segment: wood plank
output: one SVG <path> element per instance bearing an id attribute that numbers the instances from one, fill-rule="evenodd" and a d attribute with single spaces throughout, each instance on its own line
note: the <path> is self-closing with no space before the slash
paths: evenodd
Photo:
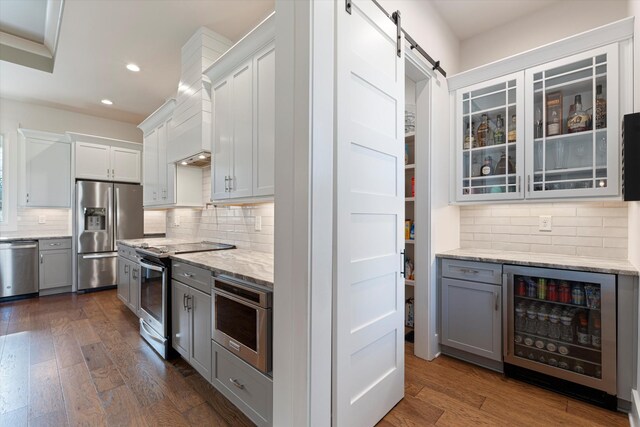
<path id="1" fill-rule="evenodd" d="M 90 372 L 101 368 L 105 368 L 113 364 L 113 363 L 107 354 L 102 343 L 98 342 L 82 346 L 81 349 L 84 359 Z"/>
<path id="2" fill-rule="evenodd" d="M 106 417 L 101 405 L 100 401 L 88 370 L 84 363 L 79 363 L 60 370 L 60 378 L 64 396 L 65 406 L 70 425 L 84 425 L 99 426 L 106 425 Z"/>
<path id="3" fill-rule="evenodd" d="M 0 413 L 0 427 L 28 427 L 28 408 L 29 407 L 25 406 L 6 413 Z"/>
<path id="4" fill-rule="evenodd" d="M 89 344 L 96 343 L 100 342 L 100 338 L 93 329 L 88 319 L 83 319 L 81 320 L 77 320 L 72 322 L 72 327 L 77 341 L 80 346 L 84 346 Z"/>
<path id="5" fill-rule="evenodd" d="M 169 399 L 165 398 L 143 409 L 145 419 L 150 426 L 169 426 L 174 427 L 189 426 L 188 422 L 176 408 L 174 404 Z"/>
<path id="6" fill-rule="evenodd" d="M 29 418 L 36 418 L 51 413 L 64 410 L 64 403 L 57 365 L 55 358 L 42 363 L 31 366 L 29 388 Z"/>
<path id="7" fill-rule="evenodd" d="M 436 407 L 425 401 L 409 396 L 405 396 L 383 419 L 395 427 L 431 426 L 435 425 L 444 412 L 442 409 Z"/>
<path id="8" fill-rule="evenodd" d="M 56 354 L 56 358 L 59 369 L 76 365 L 84 361 L 80 346 L 79 346 L 75 337 L 72 331 L 69 331 L 59 335 L 54 335 L 54 346 Z"/>
<path id="9" fill-rule="evenodd" d="M 115 365 L 110 365 L 108 366 L 90 371 L 91 376 L 97 391 L 100 393 L 114 388 L 125 384 L 124 379 Z"/>
<path id="10" fill-rule="evenodd" d="M 613 426 L 628 427 L 629 425 L 629 419 L 628 415 L 620 412 L 608 411 L 602 409 L 581 401 L 570 398 L 568 398 L 567 413 L 574 415 L 581 420 L 583 419 L 591 421 L 603 426 Z"/>
<path id="11" fill-rule="evenodd" d="M 183 413 L 183 416 L 191 426 L 198 426 L 211 425 L 223 427 L 230 426 L 207 402 L 205 402 Z"/>
<path id="12" fill-rule="evenodd" d="M 64 427 L 69 425 L 66 413 L 66 410 L 62 410 L 51 413 L 35 418 L 29 419 L 29 427 Z"/>
<path id="13" fill-rule="evenodd" d="M 147 426 L 143 414 L 142 409 L 132 392 L 125 384 L 120 386 L 106 391 L 99 394 L 100 401 L 106 414 L 107 424 L 111 426 Z"/>

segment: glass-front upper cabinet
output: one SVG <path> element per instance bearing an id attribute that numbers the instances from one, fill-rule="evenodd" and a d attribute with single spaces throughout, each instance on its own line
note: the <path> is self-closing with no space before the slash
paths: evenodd
<path id="1" fill-rule="evenodd" d="M 526 198 L 583 197 L 617 195 L 619 191 L 618 95 L 618 46 L 614 44 L 532 68 L 526 70 L 526 178 Z"/>
<path id="2" fill-rule="evenodd" d="M 523 115 L 524 73 L 520 72 L 462 89 L 456 91 L 457 118 L 456 143 L 457 175 L 456 198 L 460 201 L 498 200 L 519 199 L 523 197 L 523 191 L 521 179 L 524 162 L 524 120 Z"/>

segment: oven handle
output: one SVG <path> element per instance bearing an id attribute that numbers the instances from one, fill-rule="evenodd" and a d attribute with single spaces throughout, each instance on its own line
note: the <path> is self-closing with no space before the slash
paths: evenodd
<path id="1" fill-rule="evenodd" d="M 140 319 L 140 324 L 148 336 L 148 338 L 150 338 L 162 344 L 164 344 L 164 340 L 161 339 L 156 336 L 157 333 L 154 330 L 153 332 L 149 330 L 146 324 L 143 319 Z"/>
<path id="2" fill-rule="evenodd" d="M 147 268 L 147 269 L 163 273 L 165 269 L 162 267 L 145 263 L 141 260 L 139 262 L 140 267 Z"/>
<path id="3" fill-rule="evenodd" d="M 243 305 L 260 311 L 261 312 L 265 312 L 271 309 L 266 308 L 254 303 L 248 302 L 245 300 L 234 295 L 216 288 L 214 288 L 213 291 L 214 294 L 222 297 L 227 298 Z"/>

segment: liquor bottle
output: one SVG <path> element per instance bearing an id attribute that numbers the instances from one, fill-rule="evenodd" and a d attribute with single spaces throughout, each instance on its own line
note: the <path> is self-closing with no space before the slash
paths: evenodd
<path id="1" fill-rule="evenodd" d="M 562 94 L 560 91 L 547 94 L 546 101 L 547 123 L 546 136 L 548 137 L 562 134 L 562 105 L 563 99 Z"/>
<path id="2" fill-rule="evenodd" d="M 482 115 L 482 120 L 476 131 L 476 138 L 478 143 L 478 147 L 484 147 L 488 144 L 489 130 L 488 116 L 485 114 Z"/>
<path id="3" fill-rule="evenodd" d="M 567 118 L 567 127 L 569 133 L 573 133 L 580 132 L 588 130 L 589 120 L 589 116 L 582 108 L 581 95 L 576 95 L 574 105 L 576 110 Z"/>
<path id="4" fill-rule="evenodd" d="M 516 115 L 514 114 L 511 119 L 511 124 L 508 133 L 508 141 L 509 143 L 516 142 L 516 134 L 517 136 L 516 129 Z"/>
<path id="5" fill-rule="evenodd" d="M 475 148 L 477 147 L 476 140 L 473 134 L 472 129 L 474 128 L 474 124 L 472 121 L 471 126 L 467 124 L 463 146 L 464 149 Z"/>
<path id="6" fill-rule="evenodd" d="M 496 121 L 496 126 L 495 130 L 493 134 L 493 143 L 494 145 L 503 144 L 505 143 L 505 136 L 504 125 L 503 120 L 501 115 L 498 115 Z"/>
<path id="7" fill-rule="evenodd" d="M 597 85 L 596 90 L 596 106 L 595 121 L 596 129 L 601 129 L 606 128 L 606 100 L 602 93 L 602 85 Z"/>
<path id="8" fill-rule="evenodd" d="M 484 161 L 484 163 L 482 167 L 481 166 L 481 171 L 480 175 L 483 176 L 488 176 L 492 174 L 493 173 L 493 169 L 492 162 L 493 160 L 491 156 L 487 156 Z"/>

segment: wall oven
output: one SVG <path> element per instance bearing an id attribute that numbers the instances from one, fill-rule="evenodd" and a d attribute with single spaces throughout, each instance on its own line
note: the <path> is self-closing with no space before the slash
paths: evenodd
<path id="1" fill-rule="evenodd" d="M 152 259 L 144 257 L 139 260 L 141 281 L 140 286 L 140 331 L 141 335 L 163 358 L 167 358 L 170 345 L 168 337 L 169 331 L 168 294 L 167 290 L 168 282 L 168 267 L 158 259 Z"/>
<path id="2" fill-rule="evenodd" d="M 271 372 L 272 346 L 272 290 L 266 287 L 260 286 L 224 276 L 215 277 L 212 287 L 212 324 L 212 339 L 225 348 L 262 372 L 267 373 Z"/>

